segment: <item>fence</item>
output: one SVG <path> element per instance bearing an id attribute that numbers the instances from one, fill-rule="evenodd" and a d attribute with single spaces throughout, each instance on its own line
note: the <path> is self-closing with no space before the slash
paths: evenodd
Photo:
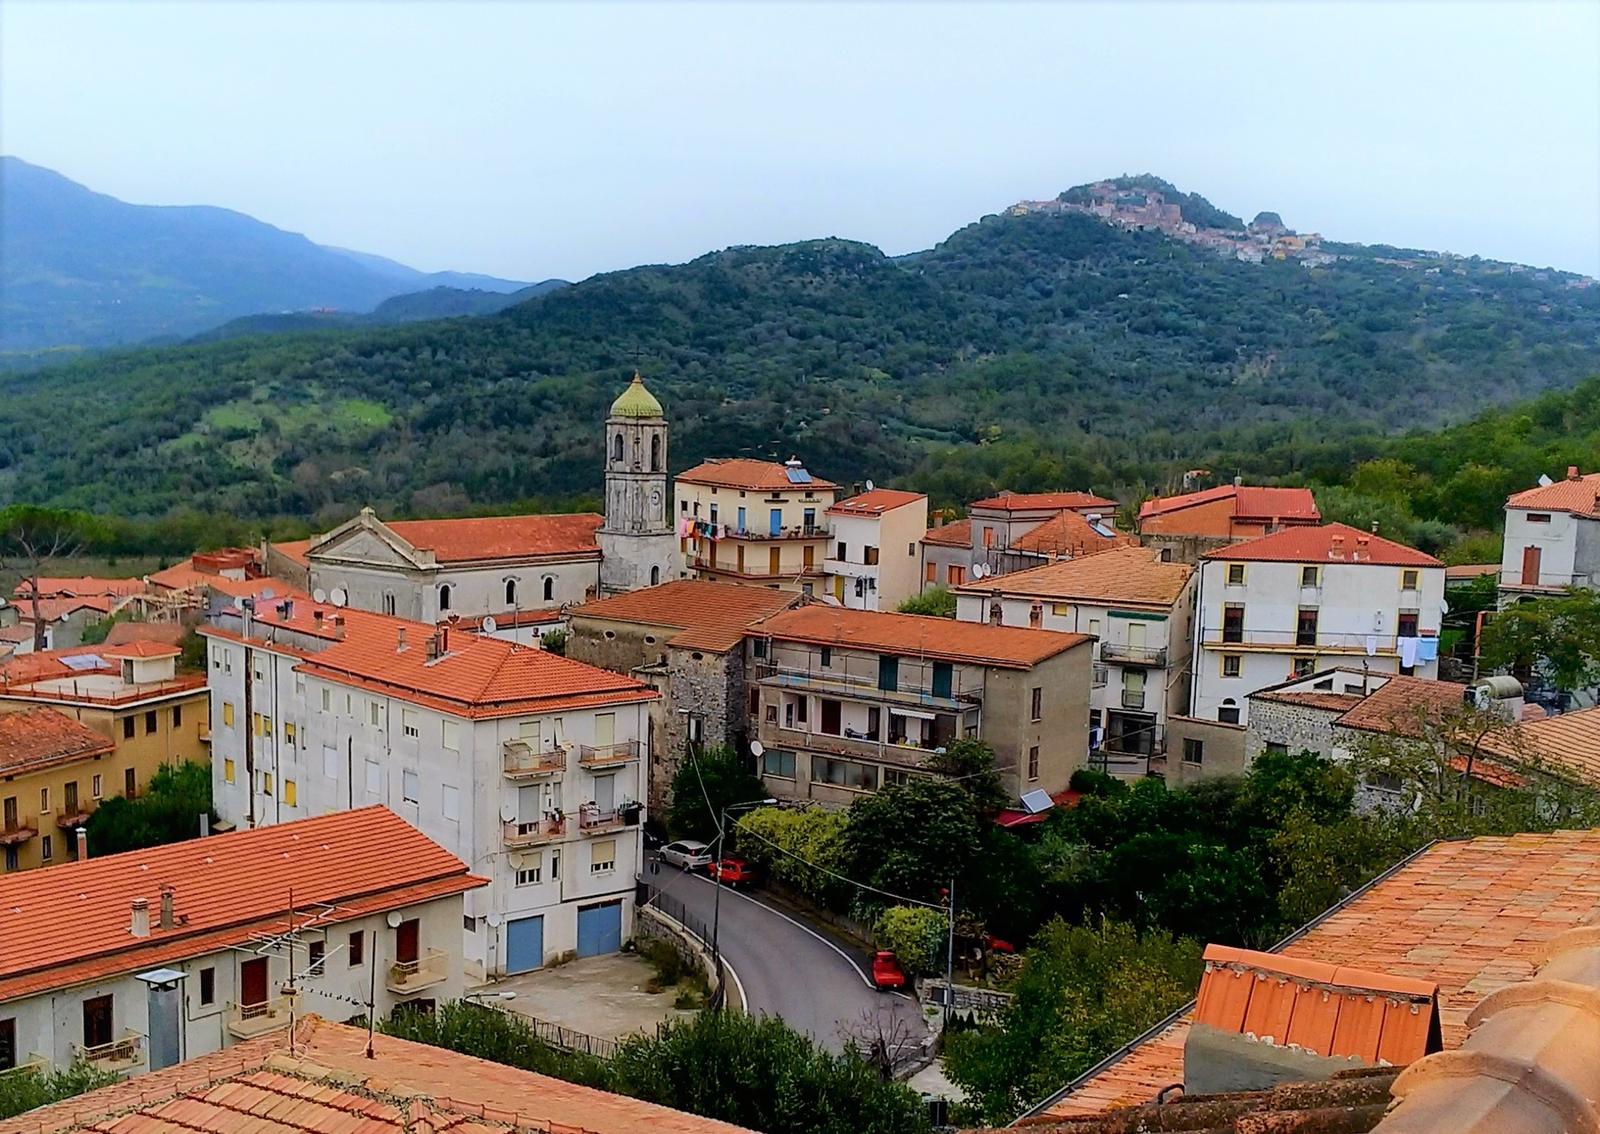
<path id="1" fill-rule="evenodd" d="M 712 946 L 712 928 L 701 919 L 688 911 L 679 899 L 659 888 L 647 886 L 647 898 L 643 904 L 678 923 L 688 935 L 700 944 L 711 958 L 716 970 L 715 986 L 707 1007 L 714 1011 L 722 1009 L 726 999 L 726 968 L 719 953 Z"/>
<path id="2" fill-rule="evenodd" d="M 469 1001 L 479 1007 L 499 1012 L 524 1024 L 532 1030 L 541 1041 L 552 1047 L 576 1054 L 581 1054 L 607 1060 L 614 1058 L 618 1050 L 617 1040 L 593 1036 L 522 1013 L 505 1005 L 490 1001 L 473 999 Z"/>

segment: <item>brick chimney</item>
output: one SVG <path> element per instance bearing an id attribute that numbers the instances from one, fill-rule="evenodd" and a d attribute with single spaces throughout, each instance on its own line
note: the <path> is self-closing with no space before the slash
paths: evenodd
<path id="1" fill-rule="evenodd" d="M 404 653 L 408 648 L 406 632 L 406 628 L 403 626 L 397 628 L 397 642 L 396 653 Z"/>
<path id="2" fill-rule="evenodd" d="M 1570 480 L 1576 480 L 1581 479 L 1578 466 L 1573 465 L 1568 467 L 1567 474 L 1567 478 Z"/>
<path id="3" fill-rule="evenodd" d="M 161 890 L 159 913 L 159 925 L 161 929 L 171 929 L 175 927 L 174 892 L 172 886 L 163 886 Z"/>
<path id="4" fill-rule="evenodd" d="M 343 640 L 345 633 L 345 616 L 341 613 L 336 613 L 332 618 L 333 631 L 336 639 Z"/>

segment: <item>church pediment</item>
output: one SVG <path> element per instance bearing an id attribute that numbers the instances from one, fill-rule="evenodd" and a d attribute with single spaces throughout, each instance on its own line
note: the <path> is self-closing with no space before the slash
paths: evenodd
<path id="1" fill-rule="evenodd" d="M 368 511 L 364 510 L 361 515 L 314 541 L 307 551 L 308 558 L 314 565 L 319 562 L 355 563 L 376 568 L 409 569 L 426 569 L 434 566 L 433 553 L 416 549 Z"/>

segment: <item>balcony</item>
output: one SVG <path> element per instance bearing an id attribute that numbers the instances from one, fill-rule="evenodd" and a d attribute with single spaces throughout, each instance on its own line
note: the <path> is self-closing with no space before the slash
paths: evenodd
<path id="1" fill-rule="evenodd" d="M 1208 648 L 1246 652 L 1251 651 L 1365 655 L 1370 640 L 1375 655 L 1394 656 L 1398 651 L 1395 634 L 1371 634 L 1318 631 L 1314 639 L 1297 629 L 1275 630 L 1246 630 L 1225 634 L 1221 628 L 1205 628 L 1202 633 L 1201 644 Z"/>
<path id="2" fill-rule="evenodd" d="M 448 978 L 449 957 L 443 950 L 431 949 L 426 951 L 416 960 L 395 962 L 389 968 L 385 982 L 387 990 L 398 995 L 409 995 L 442 983 Z"/>
<path id="3" fill-rule="evenodd" d="M 604 746 L 579 745 L 579 762 L 582 767 L 591 768 L 624 764 L 638 759 L 640 754 L 638 741 L 626 741 Z"/>
<path id="4" fill-rule="evenodd" d="M 798 524 L 783 526 L 775 531 L 768 527 L 740 527 L 736 525 L 726 525 L 723 538 L 753 541 L 797 540 L 815 540 L 832 538 L 831 528 L 825 524 Z"/>
<path id="5" fill-rule="evenodd" d="M 50 1071 L 50 1062 L 48 1058 L 33 1052 L 26 1060 L 20 1061 L 10 1068 L 0 1071 L 0 1086 L 8 1082 L 8 1077 L 14 1078 L 20 1078 L 29 1074 L 44 1075 Z"/>
<path id="6" fill-rule="evenodd" d="M 833 694 L 860 699 L 960 711 L 982 703 L 982 683 L 967 687 L 954 680 L 950 688 L 938 690 L 902 682 L 894 689 L 881 688 L 876 679 L 833 669 L 802 669 L 778 666 L 768 660 L 757 663 L 755 679 L 763 684 Z"/>
<path id="7" fill-rule="evenodd" d="M 555 775 L 565 771 L 567 766 L 567 751 L 563 748 L 555 748 L 541 752 L 534 749 L 526 740 L 513 739 L 503 742 L 503 770 L 505 777 L 515 780 L 523 780 Z"/>
<path id="8" fill-rule="evenodd" d="M 842 736 L 785 727 L 768 722 L 761 726 L 759 734 L 763 743 L 773 747 L 793 748 L 852 759 L 867 760 L 907 767 L 921 767 L 937 748 L 934 744 L 921 745 L 900 741 L 878 740 L 865 737 Z"/>
<path id="9" fill-rule="evenodd" d="M 529 822 L 512 821 L 504 823 L 503 842 L 508 849 L 519 849 L 542 845 L 564 838 L 566 831 L 566 820 L 541 819 Z"/>
<path id="10" fill-rule="evenodd" d="M 143 1044 L 144 1036 L 130 1030 L 124 1032 L 121 1038 L 100 1045 L 86 1046 L 75 1043 L 71 1045 L 75 1058 L 91 1065 L 100 1070 L 111 1072 L 118 1072 L 136 1067 L 144 1061 Z"/>
<path id="11" fill-rule="evenodd" d="M 33 838 L 38 834 L 37 825 L 37 820 L 20 820 L 16 818 L 7 818 L 0 827 L 0 845 L 9 846 L 21 844 Z"/>
<path id="12" fill-rule="evenodd" d="M 631 802 L 623 804 L 620 808 L 604 809 L 587 805 L 580 807 L 578 814 L 578 827 L 580 835 L 591 836 L 614 832 L 630 825 L 629 820 L 631 815 L 633 824 L 637 824 L 640 805 Z"/>
<path id="13" fill-rule="evenodd" d="M 1562 575 L 1549 572 L 1538 572 L 1534 577 L 1518 570 L 1509 572 L 1502 571 L 1501 589 L 1539 591 L 1560 591 L 1570 587 L 1595 587 L 1595 577 L 1587 574 Z"/>
<path id="14" fill-rule="evenodd" d="M 291 1020 L 291 1001 L 287 998 L 275 998 L 254 1004 L 229 1004 L 225 1014 L 225 1025 L 231 1037 L 241 1040 L 250 1039 L 289 1027 Z"/>
<path id="15" fill-rule="evenodd" d="M 1165 668 L 1167 661 L 1167 649 L 1163 647 L 1149 647 L 1102 641 L 1099 647 L 1099 655 L 1102 662 L 1118 664 L 1126 666 L 1137 666 L 1155 668 Z"/>

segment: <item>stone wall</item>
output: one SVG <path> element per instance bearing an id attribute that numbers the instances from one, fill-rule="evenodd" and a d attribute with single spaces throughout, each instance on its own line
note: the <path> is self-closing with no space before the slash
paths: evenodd
<path id="1" fill-rule="evenodd" d="M 1295 753 L 1308 750 L 1330 759 L 1334 758 L 1336 748 L 1334 723 L 1341 712 L 1265 699 L 1252 699 L 1249 708 L 1249 721 L 1244 744 L 1244 757 L 1246 766 L 1253 763 L 1272 744 L 1283 745 L 1288 752 Z"/>

